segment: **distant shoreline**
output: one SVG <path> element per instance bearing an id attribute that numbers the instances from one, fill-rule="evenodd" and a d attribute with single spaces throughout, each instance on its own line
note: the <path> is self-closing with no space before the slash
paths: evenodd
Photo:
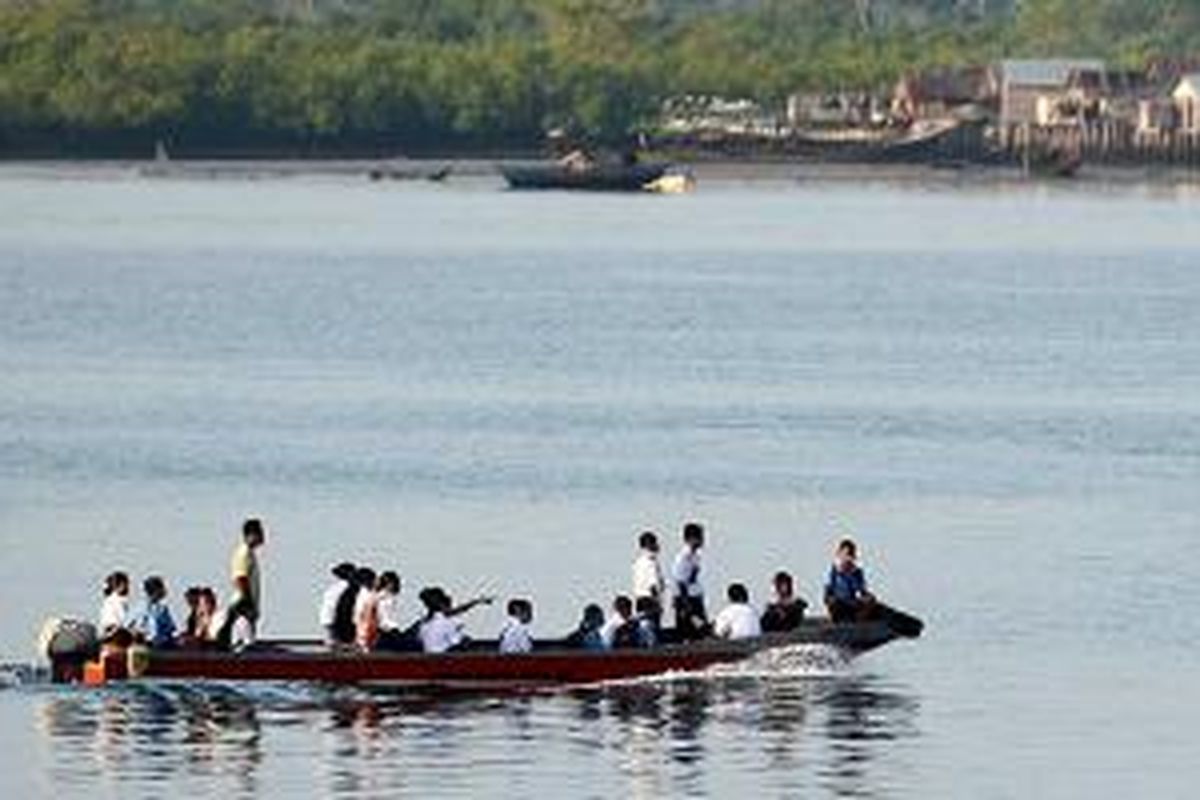
<path id="1" fill-rule="evenodd" d="M 310 177 L 374 180 L 380 183 L 423 183 L 445 170 L 447 179 L 501 179 L 501 168 L 539 162 L 533 158 L 428 158 L 364 159 L 186 159 L 163 161 L 144 159 L 0 159 L 0 178 L 19 176 L 68 178 L 125 177 L 146 179 L 261 180 Z M 691 171 L 702 187 L 705 183 L 772 182 L 802 183 L 809 182 L 877 182 L 940 185 L 982 185 L 1028 183 L 1065 186 L 1112 185 L 1200 185 L 1200 170 L 1176 167 L 1122 166 L 1084 164 L 1078 175 L 1070 178 L 1032 177 L 1011 166 L 969 164 L 949 166 L 914 164 L 838 163 L 774 159 L 702 160 L 679 160 L 672 162 Z"/>

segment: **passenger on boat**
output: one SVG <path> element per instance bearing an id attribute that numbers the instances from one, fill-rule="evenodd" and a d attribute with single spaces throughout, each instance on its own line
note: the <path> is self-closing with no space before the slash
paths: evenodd
<path id="1" fill-rule="evenodd" d="M 530 628 L 533 617 L 533 607 L 531 602 L 525 599 L 515 598 L 509 601 L 507 605 L 507 612 L 508 618 L 499 636 L 499 651 L 504 654 L 529 653 L 533 648 L 533 639 Z"/>
<path id="2" fill-rule="evenodd" d="M 848 538 L 840 541 L 836 550 L 834 563 L 830 568 L 824 592 L 825 603 L 831 619 L 835 622 L 849 622 L 869 619 L 875 611 L 875 597 L 868 591 L 864 572 L 857 563 L 857 547 L 854 541 Z"/>
<path id="3" fill-rule="evenodd" d="M 353 609 L 353 622 L 355 634 L 351 641 L 356 641 L 359 630 L 360 622 L 363 618 L 364 612 L 368 604 L 373 603 L 377 577 L 375 571 L 371 567 L 359 566 L 356 571 L 355 581 L 357 588 Z"/>
<path id="4" fill-rule="evenodd" d="M 742 583 L 733 583 L 728 587 L 727 594 L 729 603 L 716 617 L 713 628 L 716 636 L 727 639 L 744 639 L 759 636 L 762 632 L 758 614 L 749 602 L 749 594 L 747 589 Z"/>
<path id="5" fill-rule="evenodd" d="M 336 623 L 339 600 L 348 589 L 352 589 L 356 570 L 355 566 L 348 562 L 344 562 L 332 568 L 333 582 L 323 591 L 318 617 L 327 645 L 345 643 L 345 640 L 339 637 Z"/>
<path id="6" fill-rule="evenodd" d="M 231 606 L 239 604 L 249 613 L 252 626 L 256 628 L 261 617 L 262 608 L 261 573 L 256 551 L 265 543 L 265 529 L 260 519 L 250 518 L 243 523 L 242 532 L 242 542 L 237 545 L 231 558 L 231 577 L 234 591 Z"/>
<path id="7" fill-rule="evenodd" d="M 699 523 L 689 522 L 683 528 L 683 547 L 673 563 L 672 576 L 675 592 L 674 602 L 677 634 L 684 641 L 700 639 L 707 635 L 710 627 L 705 608 L 703 587 L 700 579 L 701 571 L 700 551 L 704 545 L 704 529 Z"/>
<path id="8" fill-rule="evenodd" d="M 143 590 L 145 597 L 145 604 L 142 610 L 133 620 L 131 628 L 136 638 L 153 648 L 169 648 L 174 646 L 177 629 L 165 599 L 167 594 L 166 585 L 160 576 L 149 576 L 143 583 Z"/>
<path id="9" fill-rule="evenodd" d="M 614 600 L 611 614 L 605 622 L 600 633 L 607 649 L 621 649 L 637 647 L 638 643 L 638 624 L 633 615 L 633 603 L 627 595 L 619 595 Z"/>
<path id="10" fill-rule="evenodd" d="M 191 586 L 184 591 L 184 599 L 188 612 L 185 622 L 185 627 L 179 638 L 184 642 L 197 642 L 203 639 L 203 630 L 198 623 L 198 607 L 200 599 L 201 587 L 197 586 Z"/>
<path id="11" fill-rule="evenodd" d="M 605 650 L 605 643 L 601 632 L 605 622 L 603 609 L 599 605 L 592 603 L 585 606 L 579 626 L 564 639 L 567 647 L 575 649 L 594 650 Z"/>
<path id="12" fill-rule="evenodd" d="M 659 619 L 661 612 L 661 606 L 651 597 L 644 596 L 638 598 L 635 603 L 636 641 L 637 646 L 643 648 L 653 648 L 660 642 L 660 630 Z"/>
<path id="13" fill-rule="evenodd" d="M 666 587 L 663 571 L 658 557 L 660 549 L 656 534 L 650 531 L 645 531 L 639 537 L 639 553 L 632 565 L 632 585 L 635 604 L 646 598 L 650 599 L 656 609 L 656 623 L 661 621 L 662 603 Z"/>
<path id="14" fill-rule="evenodd" d="M 360 586 L 355 605 L 355 642 L 359 649 L 365 652 L 370 652 L 375 649 L 378 637 L 378 601 L 380 592 L 374 571 L 368 568 L 360 568 L 358 578 Z"/>
<path id="15" fill-rule="evenodd" d="M 120 632 L 127 630 L 130 622 L 129 597 L 130 582 L 128 575 L 122 571 L 114 571 L 105 578 L 103 589 L 104 596 L 99 615 L 99 629 L 102 642 L 110 640 Z"/>
<path id="16" fill-rule="evenodd" d="M 420 650 L 420 643 L 415 632 L 404 631 L 400 620 L 399 593 L 401 589 L 400 575 L 393 571 L 385 571 L 380 576 L 377 583 L 376 615 L 378 630 L 377 650 L 394 652 Z"/>
<path id="17" fill-rule="evenodd" d="M 334 611 L 334 619 L 331 632 L 331 645 L 337 647 L 349 646 L 354 643 L 356 631 L 355 616 L 355 608 L 359 592 L 358 571 L 355 567 L 349 574 L 345 587 L 338 597 Z"/>
<path id="18" fill-rule="evenodd" d="M 763 633 L 786 632 L 794 630 L 802 624 L 807 605 L 806 601 L 795 596 L 793 578 L 788 572 L 780 571 L 774 576 L 773 583 L 775 598 L 767 607 L 760 620 Z"/>
<path id="19" fill-rule="evenodd" d="M 494 599 L 486 596 L 475 598 L 459 606 L 454 606 L 451 597 L 439 587 L 430 587 L 422 590 L 419 597 L 428 611 L 418 627 L 418 634 L 424 651 L 428 653 L 438 653 L 450 651 L 463 645 L 467 641 L 461 625 L 452 618 L 481 605 L 490 604 Z"/>

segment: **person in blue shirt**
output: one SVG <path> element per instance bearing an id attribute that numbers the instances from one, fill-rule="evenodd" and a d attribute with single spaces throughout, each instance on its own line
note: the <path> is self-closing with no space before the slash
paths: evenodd
<path id="1" fill-rule="evenodd" d="M 174 646 L 177 629 L 165 600 L 167 593 L 165 582 L 158 576 L 150 576 L 142 583 L 145 597 L 145 606 L 135 618 L 132 627 L 136 636 L 152 648 L 168 648 Z"/>
<path id="2" fill-rule="evenodd" d="M 605 643 L 601 631 L 605 623 L 605 618 L 603 610 L 599 605 L 592 603 L 585 607 L 579 626 L 565 638 L 565 643 L 569 648 L 588 650 L 605 650 Z"/>
<path id="3" fill-rule="evenodd" d="M 824 593 L 825 604 L 831 619 L 835 622 L 850 622 L 869 619 L 874 609 L 875 600 L 872 594 L 868 591 L 865 576 L 862 569 L 857 562 L 857 547 L 854 541 L 848 538 L 840 541 L 836 549 L 835 560 L 829 571 Z"/>

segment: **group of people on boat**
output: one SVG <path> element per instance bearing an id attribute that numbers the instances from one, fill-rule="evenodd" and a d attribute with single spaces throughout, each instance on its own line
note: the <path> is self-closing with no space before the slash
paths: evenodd
<path id="1" fill-rule="evenodd" d="M 689 522 L 682 529 L 682 545 L 667 571 L 662 566 L 658 536 L 649 530 L 640 534 L 631 572 L 631 593 L 616 595 L 607 614 L 599 604 L 586 604 L 579 623 L 561 642 L 566 647 L 589 650 L 651 648 L 663 643 L 695 641 L 711 637 L 741 639 L 796 630 L 804 620 L 808 603 L 796 594 L 792 574 L 780 570 L 772 579 L 773 598 L 760 612 L 751 602 L 750 590 L 742 582 L 728 585 L 724 607 L 710 619 L 701 574 L 705 532 L 701 523 Z M 143 581 L 144 602 L 135 611 L 130 605 L 131 582 L 126 572 L 114 572 L 106 578 L 99 625 L 102 641 L 125 645 L 138 642 L 153 648 L 194 647 L 238 650 L 253 645 L 262 608 L 261 580 L 257 551 L 266 541 L 262 521 L 248 518 L 230 562 L 230 600 L 222 610 L 216 591 L 206 585 L 189 588 L 184 594 L 189 610 L 184 628 L 177 628 L 168 606 L 166 581 L 154 574 Z M 326 647 L 343 651 L 443 653 L 465 648 L 470 642 L 460 618 L 473 609 L 495 602 L 492 596 L 479 596 L 457 604 L 441 586 L 427 586 L 417 594 L 424 612 L 408 624 L 401 616 L 399 573 L 343 561 L 332 568 L 332 577 L 319 602 L 318 620 Z M 833 622 L 871 620 L 881 608 L 869 591 L 853 540 L 841 540 L 824 587 L 824 603 Z M 494 644 L 504 654 L 531 652 L 534 648 L 532 600 L 516 596 L 507 601 L 505 622 Z M 673 612 L 673 628 L 663 624 L 668 605 Z"/>
<path id="2" fill-rule="evenodd" d="M 727 603 L 715 617 L 709 619 L 701 576 L 705 529 L 693 521 L 683 527 L 681 548 L 666 572 L 662 567 L 658 535 L 647 530 L 638 537 L 638 553 L 632 564 L 631 594 L 616 595 L 607 613 L 598 603 L 586 604 L 577 627 L 560 641 L 569 648 L 596 650 L 654 647 L 662 643 L 694 641 L 711 637 L 739 639 L 792 631 L 802 625 L 808 603 L 796 594 L 793 575 L 781 570 L 772 579 L 773 597 L 761 612 L 752 605 L 748 588 L 743 583 L 731 583 L 726 592 Z M 377 575 L 374 569 L 345 562 L 332 568 L 332 581 L 322 594 L 317 617 L 327 646 L 340 650 L 443 653 L 467 647 L 470 642 L 460 618 L 475 607 L 492 604 L 495 598 L 481 595 L 458 605 L 441 586 L 427 586 L 417 595 L 425 611 L 407 626 L 399 616 L 400 577 L 392 570 Z M 851 539 L 840 541 L 825 585 L 825 604 L 835 622 L 869 619 L 876 606 L 857 560 L 857 547 Z M 521 653 L 533 650 L 533 604 L 528 598 L 514 597 L 507 602 L 507 618 L 494 644 L 500 653 Z M 674 628 L 663 626 L 668 597 L 674 618 Z"/>
<path id="3" fill-rule="evenodd" d="M 118 570 L 109 574 L 104 581 L 98 629 L 101 642 L 123 647 L 136 643 L 159 649 L 187 647 L 240 650 L 254 643 L 261 610 L 261 578 L 256 551 L 265 543 L 265 528 L 260 520 L 252 518 L 244 522 L 240 540 L 231 557 L 229 602 L 221 609 L 216 590 L 209 586 L 191 586 L 183 593 L 188 611 L 183 627 L 177 625 L 167 600 L 169 587 L 160 575 L 150 575 L 142 581 L 143 601 L 135 608 L 131 602 L 132 583 L 128 573 Z"/>

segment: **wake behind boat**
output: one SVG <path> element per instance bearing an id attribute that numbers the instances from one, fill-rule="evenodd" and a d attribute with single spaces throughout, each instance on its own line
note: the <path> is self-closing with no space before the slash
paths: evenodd
<path id="1" fill-rule="evenodd" d="M 724 664 L 736 664 L 765 652 L 803 645 L 828 646 L 846 657 L 856 656 L 900 638 L 918 638 L 924 625 L 919 620 L 894 610 L 870 622 L 834 623 L 824 617 L 806 620 L 794 631 L 738 640 L 716 639 L 664 644 L 654 648 L 592 651 L 569 648 L 563 640 L 539 640 L 530 653 L 499 654 L 496 641 L 474 641 L 462 650 L 445 653 L 398 653 L 331 650 L 317 640 L 265 640 L 240 653 L 197 649 L 152 650 L 144 647 L 109 649 L 99 656 L 66 647 L 50 654 L 54 682 L 99 685 L 132 679 L 145 680 L 296 681 L 338 684 L 385 684 L 401 686 L 484 687 L 578 685 L 680 672 L 693 672 Z"/>

